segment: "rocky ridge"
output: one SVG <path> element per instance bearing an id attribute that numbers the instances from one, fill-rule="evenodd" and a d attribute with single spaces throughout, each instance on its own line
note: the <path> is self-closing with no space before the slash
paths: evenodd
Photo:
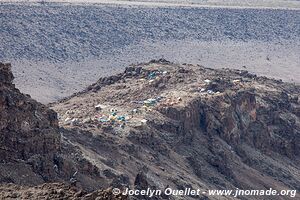
<path id="1" fill-rule="evenodd" d="M 246 71 L 225 69 L 217 70 L 186 64 L 178 65 L 161 59 L 128 67 L 124 72 L 110 77 L 104 77 L 83 91 L 49 106 L 58 113 L 58 129 L 56 117 L 53 129 L 58 130 L 61 136 L 60 149 L 60 164 L 58 164 L 61 174 L 59 181 L 69 182 L 71 176 L 73 187 L 89 191 L 99 188 L 149 188 L 163 189 L 168 186 L 175 189 L 192 188 L 204 191 L 211 189 L 264 189 L 273 188 L 278 190 L 285 189 L 299 190 L 300 181 L 300 125 L 299 121 L 300 107 L 299 100 L 300 86 L 264 77 L 259 77 Z M 232 197 L 209 196 L 202 194 L 199 199 L 232 199 Z M 50 184 L 45 187 L 45 196 L 49 196 L 50 188 L 65 187 Z M 158 196 L 157 199 L 179 199 L 175 196 Z M 73 189 L 66 189 L 67 193 L 75 199 Z M 275 196 L 274 199 L 288 199 L 288 196 Z M 257 199 L 257 197 L 248 196 L 243 199 Z M 25 190 L 37 190 L 32 187 Z M 148 199 L 144 196 L 137 199 Z"/>
<path id="2" fill-rule="evenodd" d="M 171 63 L 162 59 L 127 67 L 124 73 L 102 78 L 82 92 L 53 105 L 53 109 L 59 113 L 60 125 L 65 128 L 65 136 L 81 148 L 84 156 L 97 166 L 107 178 L 109 185 L 124 187 L 136 185 L 137 172 L 142 173 L 147 180 L 149 186 L 162 189 L 167 186 L 174 188 L 183 188 L 188 187 L 206 190 L 213 188 L 281 188 L 291 188 L 299 190 L 299 135 L 300 131 L 299 116 L 299 99 L 300 90 L 299 86 L 264 77 L 259 77 L 246 71 L 225 69 L 217 70 L 185 64 L 181 65 Z M 280 196 L 276 199 L 286 199 Z M 204 195 L 200 198 L 208 198 Z M 117 185 L 116 176 L 119 180 Z M 217 197 L 208 197 L 212 199 Z"/>

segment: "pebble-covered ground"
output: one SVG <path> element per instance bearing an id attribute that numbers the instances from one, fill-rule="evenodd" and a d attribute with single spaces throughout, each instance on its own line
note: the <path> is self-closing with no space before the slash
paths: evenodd
<path id="1" fill-rule="evenodd" d="M 300 10 L 253 9 L 198 8 L 125 6 L 111 5 L 64 5 L 51 3 L 39 4 L 12 4 L 0 3 L 0 36 L 1 40 L 0 49 L 0 61 L 13 62 L 17 85 L 24 92 L 43 102 L 53 101 L 77 91 L 94 82 L 101 76 L 119 71 L 129 64 L 139 62 L 148 61 L 153 58 L 163 57 L 171 61 L 178 62 L 199 63 L 208 67 L 219 68 L 223 67 L 242 68 L 261 74 L 283 79 L 287 81 L 300 82 L 300 60 L 299 56 L 300 48 Z"/>

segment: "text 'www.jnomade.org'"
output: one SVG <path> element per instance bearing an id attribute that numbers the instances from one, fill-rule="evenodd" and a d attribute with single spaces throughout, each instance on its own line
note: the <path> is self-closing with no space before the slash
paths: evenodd
<path id="1" fill-rule="evenodd" d="M 234 190 L 203 190 L 197 189 L 187 188 L 180 190 L 176 189 L 168 188 L 162 190 L 158 189 L 153 189 L 149 188 L 141 190 L 135 189 L 126 188 L 122 190 L 118 189 L 119 188 L 115 188 L 111 191 L 116 195 L 120 195 L 119 194 L 131 196 L 146 196 L 150 197 L 159 196 L 200 196 L 204 195 L 209 196 L 230 196 L 234 197 L 249 196 L 281 196 L 292 197 L 292 198 L 296 197 L 297 190 L 276 190 L 271 188 L 267 190 L 250 190 L 238 189 L 238 188 Z"/>

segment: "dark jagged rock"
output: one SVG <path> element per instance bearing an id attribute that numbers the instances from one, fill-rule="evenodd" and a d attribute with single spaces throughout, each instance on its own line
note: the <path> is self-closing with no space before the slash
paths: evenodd
<path id="1" fill-rule="evenodd" d="M 75 146 L 71 145 L 61 137 L 61 131 L 58 125 L 57 113 L 42 104 L 37 102 L 26 95 L 22 94 L 12 83 L 13 77 L 10 64 L 0 64 L 0 143 L 0 183 L 12 183 L 26 185 L 34 185 L 46 182 L 60 181 L 73 182 L 86 189 L 94 190 L 106 183 L 101 183 L 98 169 L 86 159 L 82 157 L 81 152 L 77 150 Z"/>
<path id="2" fill-rule="evenodd" d="M 12 72 L 11 71 L 11 65 L 9 63 L 5 64 L 4 63 L 0 63 L 0 84 L 6 84 L 11 85 L 14 77 L 13 76 Z"/>
<path id="3" fill-rule="evenodd" d="M 13 77 L 10 64 L 0 64 L 0 134 L 0 162 L 5 163 L 16 162 L 20 159 L 25 165 L 28 164 L 32 166 L 34 171 L 42 176 L 45 181 L 56 177 L 53 167 L 56 164 L 54 159 L 60 150 L 60 135 L 58 131 L 58 124 L 57 115 L 54 111 L 39 103 L 25 95 L 21 94 L 12 83 Z M 5 179 L 5 172 L 1 170 L 0 183 Z"/>

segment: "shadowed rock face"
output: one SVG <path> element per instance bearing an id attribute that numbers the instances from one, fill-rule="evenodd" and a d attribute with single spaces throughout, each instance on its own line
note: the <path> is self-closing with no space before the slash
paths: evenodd
<path id="1" fill-rule="evenodd" d="M 64 140 L 61 136 L 58 124 L 57 113 L 50 109 L 46 106 L 30 98 L 30 96 L 22 94 L 13 84 L 13 75 L 11 71 L 11 64 L 0 64 L 0 157 L 0 183 L 12 183 L 24 185 L 35 185 L 47 182 L 62 181 L 73 184 L 78 182 L 78 185 L 90 190 L 100 189 L 100 185 L 105 188 L 105 182 L 99 179 L 98 169 L 92 164 L 82 157 L 77 148 Z M 77 173 L 81 176 L 76 176 Z"/>
<path id="2" fill-rule="evenodd" d="M 34 171 L 39 174 L 43 174 L 43 178 L 47 180 L 55 177 L 53 168 L 56 156 L 60 150 L 60 135 L 58 131 L 58 122 L 56 113 L 45 106 L 37 102 L 29 97 L 19 92 L 12 83 L 13 77 L 10 64 L 4 64 L 0 63 L 0 145 L 0 164 L 15 162 L 21 162 L 26 163 L 32 166 Z M 0 180 L 5 178 L 4 173 L 2 178 L 0 174 Z"/>
<path id="3" fill-rule="evenodd" d="M 10 64 L 6 64 L 0 63 L 0 83 L 1 85 L 5 84 L 9 85 L 12 84 L 13 78 L 14 78 L 12 73 L 11 70 L 11 66 Z"/>

